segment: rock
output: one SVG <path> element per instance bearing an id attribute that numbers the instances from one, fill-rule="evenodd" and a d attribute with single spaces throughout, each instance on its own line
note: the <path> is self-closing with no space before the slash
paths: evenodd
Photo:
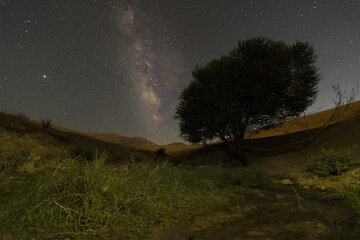
<path id="1" fill-rule="evenodd" d="M 294 183 L 289 179 L 281 179 L 280 182 L 280 184 L 288 185 L 292 185 Z"/>
<path id="2" fill-rule="evenodd" d="M 279 194 L 274 195 L 276 196 L 276 198 L 280 199 L 284 199 L 286 196 Z"/>
<path id="3" fill-rule="evenodd" d="M 262 232 L 255 230 L 249 230 L 251 231 L 247 231 L 246 234 L 249 236 L 262 236 L 266 235 Z"/>

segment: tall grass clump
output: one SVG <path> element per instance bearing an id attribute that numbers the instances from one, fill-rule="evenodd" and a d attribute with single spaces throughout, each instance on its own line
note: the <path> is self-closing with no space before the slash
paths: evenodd
<path id="1" fill-rule="evenodd" d="M 52 126 L 52 119 L 48 118 L 46 119 L 41 119 L 41 123 L 42 127 L 45 131 L 49 130 Z"/>
<path id="2" fill-rule="evenodd" d="M 339 175 L 355 167 L 360 165 L 360 160 L 354 158 L 352 152 L 359 147 L 358 145 L 355 145 L 336 151 L 333 149 L 326 150 L 322 148 L 319 153 L 312 156 L 308 166 L 310 170 L 321 176 Z"/>
<path id="3" fill-rule="evenodd" d="M 344 201 L 351 207 L 359 214 L 360 214 L 360 185 L 356 185 L 354 186 L 350 186 L 346 187 L 344 192 L 343 195 Z"/>

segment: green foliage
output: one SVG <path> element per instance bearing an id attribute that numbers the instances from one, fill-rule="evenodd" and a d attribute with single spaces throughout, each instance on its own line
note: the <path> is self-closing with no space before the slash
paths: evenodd
<path id="1" fill-rule="evenodd" d="M 359 214 L 360 214 L 360 185 L 356 185 L 354 186 L 350 186 L 346 187 L 344 192 L 343 195 L 344 201 L 351 207 Z"/>
<path id="2" fill-rule="evenodd" d="M 343 173 L 360 164 L 360 160 L 354 159 L 352 155 L 352 151 L 359 147 L 358 145 L 355 145 L 336 151 L 333 149 L 326 150 L 322 148 L 319 153 L 312 156 L 310 161 L 308 165 L 309 169 L 321 176 L 339 175 Z"/>
<path id="3" fill-rule="evenodd" d="M 192 74 L 194 79 L 180 94 L 180 101 L 176 109 L 175 118 L 179 119 L 180 131 L 184 139 L 192 143 L 204 142 L 218 137 L 223 140 L 231 138 L 242 139 L 246 129 L 270 127 L 277 123 L 296 117 L 312 104 L 317 94 L 317 86 L 320 79 L 315 66 L 316 58 L 313 47 L 307 43 L 298 42 L 291 45 L 265 38 L 255 38 L 240 42 L 229 54 L 217 59 L 213 60 L 203 67 L 196 67 Z"/>

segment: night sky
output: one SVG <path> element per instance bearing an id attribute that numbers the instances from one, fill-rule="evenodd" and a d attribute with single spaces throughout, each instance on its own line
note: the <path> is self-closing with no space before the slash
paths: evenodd
<path id="1" fill-rule="evenodd" d="M 313 112 L 333 107 L 333 84 L 339 83 L 343 90 L 349 90 L 360 81 L 360 0 L 320 0 L 316 1 L 302 0 L 169 0 L 16 0 L 0 0 L 0 108 L 10 112 L 23 112 L 34 119 L 51 118 L 54 124 L 81 131 L 114 132 L 124 136 L 141 136 L 159 144 L 180 141 L 177 121 L 173 119 L 180 91 L 191 81 L 191 72 L 196 64 L 203 65 L 212 59 L 227 53 L 236 45 L 237 41 L 259 36 L 263 36 L 291 43 L 297 40 L 308 41 L 313 45 L 318 56 L 318 65 L 322 78 L 316 103 L 308 111 Z"/>

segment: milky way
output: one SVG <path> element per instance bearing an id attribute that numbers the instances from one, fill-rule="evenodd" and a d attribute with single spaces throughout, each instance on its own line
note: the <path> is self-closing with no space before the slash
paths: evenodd
<path id="1" fill-rule="evenodd" d="M 136 33 L 136 29 L 134 25 L 135 19 L 135 12 L 131 7 L 127 6 L 128 7 L 119 7 L 116 11 L 119 13 L 115 13 L 115 21 L 118 21 L 120 28 L 124 36 L 132 42 L 127 46 L 127 50 L 125 53 L 125 57 L 120 51 L 119 56 L 128 58 L 128 72 L 127 79 L 134 84 L 137 91 L 137 95 L 145 109 L 141 112 L 151 113 L 149 120 L 156 123 L 162 120 L 162 118 L 159 109 L 161 102 L 159 96 L 155 93 L 154 88 L 158 84 L 158 80 L 154 78 L 154 67 L 152 63 L 154 57 L 151 47 L 151 40 L 147 39 L 144 39 Z"/>
<path id="2" fill-rule="evenodd" d="M 174 112 L 180 88 L 179 81 L 185 71 L 181 53 L 168 44 L 164 39 L 158 38 L 156 40 L 152 33 L 152 29 L 159 20 L 154 16 L 146 13 L 142 15 L 139 10 L 139 3 L 135 1 L 130 4 L 119 2 L 113 5 L 114 9 L 113 11 L 115 24 L 118 24 L 120 33 L 129 42 L 124 46 L 119 46 L 118 57 L 124 60 L 126 67 L 124 78 L 131 83 L 133 88 L 135 89 L 136 99 L 139 102 L 140 108 L 135 110 L 139 117 L 145 120 L 142 123 L 149 131 L 154 130 L 159 135 L 166 134 L 169 129 L 168 125 L 169 121 L 173 121 Z M 153 43 L 157 40 L 157 44 Z"/>

